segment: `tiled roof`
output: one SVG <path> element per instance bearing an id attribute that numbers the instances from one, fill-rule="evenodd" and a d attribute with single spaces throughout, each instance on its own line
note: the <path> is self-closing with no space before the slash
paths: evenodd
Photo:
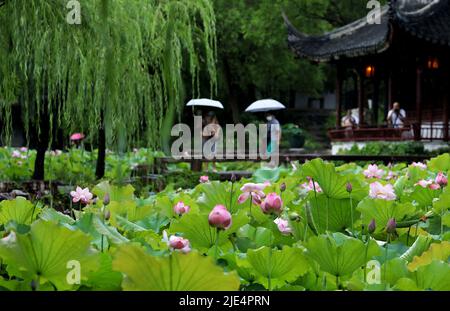
<path id="1" fill-rule="evenodd" d="M 400 0 L 396 0 L 383 7 L 380 24 L 370 24 L 365 17 L 350 24 L 339 28 L 320 36 L 309 36 L 297 31 L 285 16 L 285 20 L 288 30 L 288 42 L 290 47 L 298 56 L 319 62 L 324 62 L 345 57 L 352 57 L 383 52 L 390 46 L 389 38 L 393 23 L 399 24 L 400 28 L 414 36 L 438 44 L 450 45 L 450 0 Z"/>

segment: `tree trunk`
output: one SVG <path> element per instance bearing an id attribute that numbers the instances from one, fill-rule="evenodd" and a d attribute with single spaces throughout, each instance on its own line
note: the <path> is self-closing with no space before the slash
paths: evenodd
<path id="1" fill-rule="evenodd" d="M 45 176 L 45 155 L 47 148 L 48 142 L 44 143 L 40 141 L 38 144 L 37 149 L 37 153 L 34 166 L 34 173 L 32 177 L 33 180 L 44 180 Z"/>
<path id="2" fill-rule="evenodd" d="M 103 178 L 105 173 L 105 167 L 106 147 L 106 141 L 104 124 L 103 117 L 102 118 L 102 125 L 99 130 L 98 145 L 98 154 L 96 168 L 96 178 L 99 179 Z"/>
<path id="3" fill-rule="evenodd" d="M 225 77 L 227 87 L 227 91 L 229 99 L 228 102 L 231 109 L 233 121 L 237 125 L 240 121 L 240 113 L 241 113 L 239 109 L 239 97 L 238 86 L 233 85 L 233 83 L 231 79 L 231 70 L 228 62 L 225 58 L 224 63 L 224 67 Z"/>
<path id="4" fill-rule="evenodd" d="M 37 124 L 36 133 L 36 138 L 37 147 L 36 145 L 37 152 L 34 167 L 34 171 L 32 179 L 37 180 L 44 180 L 45 176 L 45 155 L 47 150 L 49 146 L 49 135 L 51 135 L 49 128 L 49 117 L 47 113 L 47 109 L 45 109 L 41 116 L 39 124 Z"/>

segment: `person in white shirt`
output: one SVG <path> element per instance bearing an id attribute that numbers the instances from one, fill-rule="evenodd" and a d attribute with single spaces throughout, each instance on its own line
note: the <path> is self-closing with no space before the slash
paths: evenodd
<path id="1" fill-rule="evenodd" d="M 405 124 L 406 120 L 406 114 L 405 110 L 400 108 L 400 104 L 396 101 L 393 105 L 393 109 L 391 109 L 388 113 L 387 117 L 387 121 L 389 126 L 395 128 L 403 128 Z"/>

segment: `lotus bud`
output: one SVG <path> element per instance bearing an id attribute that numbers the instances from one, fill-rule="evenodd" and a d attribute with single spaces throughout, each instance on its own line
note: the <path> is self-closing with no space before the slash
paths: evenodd
<path id="1" fill-rule="evenodd" d="M 346 191 L 349 193 L 353 192 L 352 191 L 352 185 L 349 181 L 346 186 Z"/>
<path id="2" fill-rule="evenodd" d="M 237 179 L 236 175 L 233 173 L 232 172 L 231 178 L 231 182 L 235 182 Z"/>
<path id="3" fill-rule="evenodd" d="M 441 172 L 439 172 L 435 180 L 436 183 L 443 187 L 447 185 L 448 181 L 446 176 Z"/>
<path id="4" fill-rule="evenodd" d="M 111 215 L 110 211 L 108 210 L 106 210 L 105 213 L 104 219 L 107 220 L 109 220 Z"/>
<path id="5" fill-rule="evenodd" d="M 269 193 L 261 204 L 260 206 L 263 213 L 268 214 L 275 214 L 279 215 L 281 213 L 283 204 L 281 197 L 276 193 Z"/>
<path id="6" fill-rule="evenodd" d="M 190 206 L 184 204 L 184 202 L 180 201 L 175 205 L 173 209 L 175 213 L 175 214 L 180 215 L 184 214 L 190 211 Z"/>
<path id="7" fill-rule="evenodd" d="M 225 206 L 221 205 L 216 205 L 213 209 L 209 215 L 208 220 L 210 225 L 213 227 L 226 230 L 227 229 L 231 226 L 232 222 L 232 217 L 230 213 L 228 211 Z"/>
<path id="8" fill-rule="evenodd" d="M 110 201 L 110 197 L 109 193 L 106 193 L 104 196 L 103 201 L 103 205 L 107 206 L 108 204 L 109 206 Z"/>
<path id="9" fill-rule="evenodd" d="M 286 183 L 283 182 L 280 186 L 280 191 L 283 192 L 286 190 Z"/>
<path id="10" fill-rule="evenodd" d="M 372 219 L 368 226 L 368 230 L 369 234 L 371 234 L 375 231 L 376 227 L 376 224 L 375 219 Z"/>
<path id="11" fill-rule="evenodd" d="M 395 219 L 394 218 L 390 218 L 388 222 L 386 228 L 387 233 L 391 234 L 395 233 L 397 224 L 396 223 Z"/>

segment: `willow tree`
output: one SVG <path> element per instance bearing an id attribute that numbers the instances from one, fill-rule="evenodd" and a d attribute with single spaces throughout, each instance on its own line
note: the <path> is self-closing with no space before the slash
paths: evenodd
<path id="1" fill-rule="evenodd" d="M 34 178 L 43 180 L 45 152 L 51 143 L 55 128 L 61 129 L 66 137 L 73 131 L 84 131 L 91 142 L 98 146 L 97 178 L 103 177 L 105 145 L 120 150 L 132 145 L 143 144 L 151 148 L 159 148 L 170 138 L 168 130 L 181 110 L 187 91 L 193 96 L 199 96 L 201 74 L 207 74 L 209 81 L 209 88 L 213 93 L 216 84 L 215 51 L 215 20 L 214 11 L 209 0 L 119 0 L 81 1 L 80 11 L 66 5 L 75 2 L 64 0 L 4 0 L 0 10 L 0 97 L 0 105 L 4 125 L 2 135 L 4 140 L 10 141 L 12 125 L 12 104 L 20 105 L 27 139 L 30 140 L 30 129 L 37 129 L 37 155 Z M 68 23 L 68 15 L 81 13 L 81 24 Z"/>

